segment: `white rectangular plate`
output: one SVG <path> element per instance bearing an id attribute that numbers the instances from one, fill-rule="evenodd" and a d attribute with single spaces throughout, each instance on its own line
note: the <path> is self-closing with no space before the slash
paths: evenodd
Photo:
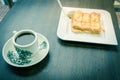
<path id="1" fill-rule="evenodd" d="M 57 35 L 60 39 L 70 41 L 84 42 L 93 43 L 103 44 L 114 45 L 118 45 L 114 29 L 110 13 L 107 11 L 106 10 L 94 9 L 79 8 L 67 7 L 63 7 L 64 11 L 62 9 L 59 22 L 58 26 Z M 82 33 L 75 33 L 71 31 L 71 20 L 68 18 L 66 17 L 68 16 L 64 15 L 71 11 L 75 11 L 76 10 L 80 10 L 84 12 L 90 13 L 91 12 L 95 12 L 100 13 L 101 17 L 101 24 L 105 31 L 105 32 L 103 31 L 99 34 Z"/>

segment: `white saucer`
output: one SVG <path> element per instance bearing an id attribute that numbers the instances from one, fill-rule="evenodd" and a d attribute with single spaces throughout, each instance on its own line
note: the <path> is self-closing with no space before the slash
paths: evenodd
<path id="1" fill-rule="evenodd" d="M 45 58 L 48 53 L 49 49 L 49 43 L 47 39 L 48 38 L 46 38 L 42 35 L 38 33 L 37 32 L 38 36 L 38 45 L 39 43 L 41 48 L 42 47 L 43 48 L 39 49 L 40 50 L 36 53 L 37 54 L 32 57 L 33 58 L 27 59 L 27 60 L 26 64 L 24 61 L 22 64 L 19 64 L 17 62 L 21 63 L 22 62 L 18 62 L 22 60 L 17 59 L 17 56 L 15 55 L 16 51 L 14 48 L 13 41 L 12 43 L 12 38 L 9 39 L 5 44 L 3 48 L 2 54 L 5 61 L 9 64 L 16 67 L 28 67 L 34 65 L 38 63 Z M 9 57 L 10 55 L 8 57 L 8 53 L 10 53 L 11 51 L 12 55 L 13 56 Z M 41 45 L 43 43 L 45 44 Z M 14 61 L 18 61 L 16 62 Z"/>

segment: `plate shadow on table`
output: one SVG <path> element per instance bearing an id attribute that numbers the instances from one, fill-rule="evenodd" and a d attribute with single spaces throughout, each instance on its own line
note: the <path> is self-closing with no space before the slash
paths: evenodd
<path id="1" fill-rule="evenodd" d="M 112 51 L 117 51 L 117 49 L 118 51 L 117 46 L 113 45 L 99 44 L 95 43 L 81 42 L 70 41 L 62 40 L 58 38 L 58 42 L 62 45 L 67 46 L 73 47 L 72 46 L 76 47 L 89 48 L 100 49 Z"/>
<path id="2" fill-rule="evenodd" d="M 28 67 L 21 67 L 23 68 L 19 67 L 14 67 L 9 65 L 7 66 L 9 69 L 11 71 L 15 74 L 21 76 L 26 77 L 37 74 L 43 71 L 47 66 L 49 62 L 50 56 L 49 52 L 46 57 L 40 62 L 32 66 Z"/>

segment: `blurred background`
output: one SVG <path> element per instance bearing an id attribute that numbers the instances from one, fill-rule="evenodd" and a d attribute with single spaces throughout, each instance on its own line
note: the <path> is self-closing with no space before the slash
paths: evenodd
<path id="1" fill-rule="evenodd" d="M 0 21 L 2 21 L 2 20 L 7 13 L 12 7 L 15 3 L 16 2 L 18 1 L 16 0 L 0 0 Z M 113 3 L 115 10 L 118 21 L 119 26 L 120 28 L 120 0 L 114 0 L 114 3 Z"/>

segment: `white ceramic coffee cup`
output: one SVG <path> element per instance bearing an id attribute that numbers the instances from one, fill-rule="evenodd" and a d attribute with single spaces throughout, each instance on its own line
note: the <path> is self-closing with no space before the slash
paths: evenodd
<path id="1" fill-rule="evenodd" d="M 38 38 L 37 33 L 32 30 L 28 29 L 23 29 L 25 30 L 21 30 L 17 32 L 18 31 L 14 31 L 14 34 L 12 39 L 14 46 L 15 49 L 20 58 L 25 59 L 33 57 L 36 53 L 36 52 L 38 49 Z M 23 45 L 19 44 L 16 42 L 16 38 L 17 38 L 21 35 L 28 34 L 26 33 L 31 34 L 34 36 L 34 40 L 30 43 Z M 28 35 L 28 37 L 29 37 L 29 36 Z M 23 40 L 24 42 L 24 39 Z"/>

